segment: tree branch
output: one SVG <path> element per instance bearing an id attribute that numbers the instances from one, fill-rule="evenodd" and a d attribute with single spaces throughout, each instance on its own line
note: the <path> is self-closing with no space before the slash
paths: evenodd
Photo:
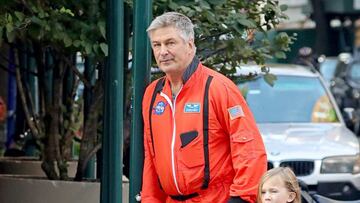
<path id="1" fill-rule="evenodd" d="M 20 73 L 19 69 L 17 67 L 16 72 L 16 79 L 19 92 L 22 104 L 24 111 L 25 116 L 27 123 L 29 126 L 31 130 L 34 137 L 38 139 L 39 139 L 39 129 L 37 129 L 35 123 L 33 122 L 36 122 L 35 117 L 30 115 L 30 113 L 28 107 L 26 103 L 26 98 L 23 85 L 22 84 Z M 35 119 L 32 119 L 33 118 Z"/>
<path id="2" fill-rule="evenodd" d="M 25 69 L 22 69 L 19 71 L 29 73 L 33 75 L 38 77 L 39 76 L 38 73 Z M 6 67 L 4 65 L 0 64 L 0 68 L 5 70 L 6 71 L 10 73 L 15 74 L 15 72 L 10 70 Z M 0 53 L 0 57 L 6 61 L 6 62 L 11 63 L 9 59 L 1 54 Z M 20 66 L 18 64 L 14 64 L 16 68 L 19 68 Z"/>
<path id="3" fill-rule="evenodd" d="M 90 83 L 80 72 L 76 67 L 76 65 L 74 65 L 72 61 L 67 58 L 66 57 L 66 62 L 67 64 L 72 70 L 75 74 L 75 75 L 79 77 L 79 78 L 84 84 L 87 88 L 91 88 L 91 84 Z"/>

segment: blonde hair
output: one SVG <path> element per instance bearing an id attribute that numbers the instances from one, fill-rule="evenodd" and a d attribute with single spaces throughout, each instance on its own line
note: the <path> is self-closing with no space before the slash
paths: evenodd
<path id="1" fill-rule="evenodd" d="M 295 174 L 294 173 L 290 168 L 286 167 L 279 167 L 268 170 L 264 175 L 263 175 L 260 181 L 258 188 L 257 202 L 260 203 L 263 201 L 261 200 L 262 194 L 262 188 L 264 183 L 269 179 L 276 176 L 280 177 L 282 181 L 283 181 L 286 188 L 289 192 L 294 192 L 296 196 L 295 195 L 295 199 L 290 203 L 301 203 L 301 192 L 299 184 Z"/>
<path id="2" fill-rule="evenodd" d="M 152 31 L 157 29 L 160 28 L 171 26 L 175 28 L 179 31 L 180 35 L 186 42 L 192 39 L 194 39 L 194 26 L 190 19 L 186 16 L 180 13 L 174 12 L 167 12 L 155 18 L 147 29 L 148 34 Z"/>

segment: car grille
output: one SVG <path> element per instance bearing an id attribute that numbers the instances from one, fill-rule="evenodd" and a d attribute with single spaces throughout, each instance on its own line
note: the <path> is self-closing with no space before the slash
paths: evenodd
<path id="1" fill-rule="evenodd" d="M 314 162 L 312 161 L 288 161 L 280 163 L 281 168 L 282 167 L 287 167 L 291 168 L 294 172 L 296 176 L 303 176 L 310 175 L 314 170 Z"/>

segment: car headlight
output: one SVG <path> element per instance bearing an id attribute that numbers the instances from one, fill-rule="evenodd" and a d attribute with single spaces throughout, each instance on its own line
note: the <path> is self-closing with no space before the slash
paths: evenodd
<path id="1" fill-rule="evenodd" d="M 324 159 L 323 159 L 321 167 L 321 173 L 351 173 L 355 174 L 360 173 L 360 155 L 356 155 L 354 156 L 344 156 L 328 157 Z"/>

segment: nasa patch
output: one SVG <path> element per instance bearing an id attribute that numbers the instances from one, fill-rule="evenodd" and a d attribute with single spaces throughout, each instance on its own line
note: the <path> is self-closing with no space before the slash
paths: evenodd
<path id="1" fill-rule="evenodd" d="M 161 101 L 159 101 L 153 109 L 153 114 L 158 115 L 164 114 L 162 113 L 164 112 L 167 105 L 165 102 Z"/>

